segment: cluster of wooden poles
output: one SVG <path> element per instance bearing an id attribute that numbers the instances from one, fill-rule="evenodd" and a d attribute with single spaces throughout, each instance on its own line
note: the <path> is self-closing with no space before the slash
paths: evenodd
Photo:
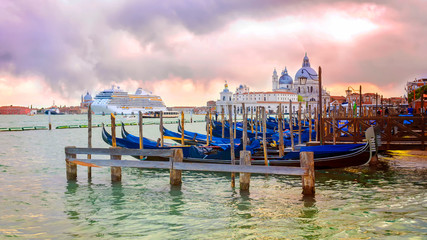
<path id="1" fill-rule="evenodd" d="M 240 186 L 241 190 L 249 190 L 250 172 L 256 173 L 268 172 L 282 174 L 301 175 L 303 183 L 303 195 L 314 195 L 314 168 L 313 153 L 305 152 L 301 154 L 301 170 L 295 168 L 279 167 L 274 167 L 269 170 L 251 170 L 247 169 L 248 172 L 244 172 L 240 174 Z M 259 107 L 257 116 L 262 119 L 263 145 L 265 160 L 265 165 L 268 166 L 266 139 L 266 112 L 264 107 Z M 78 151 L 73 154 L 68 154 L 66 159 L 67 167 L 67 179 L 71 180 L 75 180 L 77 176 L 77 169 L 76 164 L 69 161 L 71 159 L 76 159 L 75 155 Z M 244 147 L 241 153 L 240 165 L 250 165 L 251 158 L 250 152 L 246 151 L 247 137 L 247 132 L 243 131 L 243 141 Z M 87 160 L 91 161 L 91 152 L 108 152 L 104 149 L 92 149 L 92 128 L 88 127 L 88 149 L 81 149 L 82 152 L 86 151 L 87 155 Z M 115 124 L 115 116 L 111 114 L 112 148 L 108 151 L 117 151 Z M 230 129 L 231 163 L 233 167 L 237 169 L 235 165 L 234 142 L 235 133 L 231 127 Z M 111 166 L 112 181 L 121 181 L 121 167 Z M 140 149 L 143 150 L 143 121 L 142 114 L 140 111 L 139 116 L 139 129 Z M 181 173 L 171 169 L 171 183 L 181 184 Z M 181 112 L 182 143 L 184 146 L 184 114 Z M 235 188 L 235 172 L 231 172 L 231 186 Z M 88 126 L 92 125 L 92 117 L 89 105 L 88 118 Z M 111 154 L 111 160 L 119 160 L 122 158 L 116 154 Z M 247 122 L 246 113 L 243 114 L 244 127 L 247 131 Z M 91 166 L 88 166 L 88 179 L 91 179 L 92 175 Z M 234 125 L 231 113 L 229 117 L 229 125 Z M 162 112 L 160 115 L 160 123 L 161 133 L 163 132 L 162 125 Z M 193 166 L 183 170 L 194 170 L 199 168 Z M 180 160 L 182 163 L 182 149 L 176 149 L 180 151 Z M 70 151 L 73 147 L 67 147 L 65 152 Z M 161 146 L 163 146 L 163 137 L 160 141 Z M 206 164 L 207 169 L 213 164 Z M 150 166 L 156 168 L 163 168 L 160 166 Z M 204 166 L 198 170 L 206 170 Z M 207 136 L 212 140 L 212 134 Z M 231 111 L 232 106 L 230 104 L 229 109 Z M 106 160 L 95 160 L 101 162 Z M 214 168 L 219 172 L 218 167 Z M 143 160 L 143 155 L 139 157 Z M 259 123 L 257 120 L 255 126 Z M 146 152 L 152 156 L 152 153 Z M 207 124 L 211 124 L 210 120 Z M 253 124 L 250 128 L 253 129 Z M 210 126 L 210 133 L 212 132 Z M 228 171 L 223 169 L 221 171 Z M 252 168 L 256 168 L 254 165 Z"/>

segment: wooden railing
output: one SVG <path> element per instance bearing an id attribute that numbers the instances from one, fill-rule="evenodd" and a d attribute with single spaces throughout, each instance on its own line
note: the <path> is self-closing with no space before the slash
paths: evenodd
<path id="1" fill-rule="evenodd" d="M 201 163 L 183 162 L 183 156 L 182 149 L 164 149 L 160 150 L 144 149 L 104 148 L 77 148 L 72 146 L 65 148 L 67 181 L 75 181 L 77 178 L 77 165 L 93 167 L 111 167 L 111 179 L 113 182 L 120 181 L 122 177 L 121 168 L 126 167 L 154 169 L 170 169 L 170 185 L 181 185 L 182 182 L 181 175 L 182 170 L 197 171 L 228 172 L 240 172 L 240 190 L 249 190 L 250 178 L 250 173 L 267 174 L 294 175 L 302 176 L 302 186 L 304 195 L 314 195 L 315 190 L 314 161 L 312 152 L 304 152 L 300 153 L 301 167 L 260 166 L 251 166 L 251 153 L 248 151 L 241 151 L 239 165 Z M 129 160 L 121 160 L 122 155 L 138 156 L 157 157 L 163 159 L 170 159 L 167 161 L 151 161 Z M 93 158 L 93 155 L 109 155 L 111 159 L 99 159 Z M 77 158 L 77 155 L 83 155 L 90 154 L 93 159 L 83 158 Z"/>
<path id="2" fill-rule="evenodd" d="M 325 118 L 323 119 L 324 129 L 325 129 L 323 138 L 327 141 L 346 142 L 354 142 L 354 143 L 363 141 L 366 129 L 373 125 L 377 127 L 378 131 L 381 135 L 381 144 L 387 149 L 392 149 L 391 145 L 401 145 L 402 148 L 410 146 L 419 147 L 424 150 L 427 139 L 425 132 L 426 130 L 427 119 L 423 116 L 415 116 L 413 117 L 361 117 L 355 118 L 347 117 Z M 347 131 L 343 130 L 348 127 Z M 347 121 L 347 124 L 342 122 Z"/>

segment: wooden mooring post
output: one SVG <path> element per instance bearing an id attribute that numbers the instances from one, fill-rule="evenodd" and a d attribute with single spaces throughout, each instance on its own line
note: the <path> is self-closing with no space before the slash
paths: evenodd
<path id="1" fill-rule="evenodd" d="M 181 111 L 181 130 L 182 128 L 181 133 L 181 145 L 184 146 L 185 144 L 184 129 L 184 121 L 185 123 L 184 113 L 185 112 Z"/>
<path id="2" fill-rule="evenodd" d="M 174 164 L 177 163 L 183 162 L 183 153 L 182 149 L 175 149 L 171 158 L 170 156 L 170 163 L 171 167 L 170 172 L 170 184 L 174 186 L 180 186 L 182 183 L 182 170 L 178 170 L 174 169 Z"/>
<path id="3" fill-rule="evenodd" d="M 139 121 L 138 125 L 139 129 L 139 147 L 140 149 L 144 149 L 143 142 L 143 118 L 142 113 L 140 110 L 138 115 L 139 117 Z M 143 159 L 144 157 L 145 156 L 140 156 L 140 159 Z"/>
<path id="4" fill-rule="evenodd" d="M 65 158 L 66 164 L 66 175 L 67 181 L 76 181 L 77 179 L 77 167 L 76 163 L 71 162 L 71 159 L 76 158 L 76 154 L 66 152 L 66 160 Z M 77 148 L 74 146 L 70 146 L 68 147 L 65 148 Z"/>
<path id="5" fill-rule="evenodd" d="M 92 117 L 91 108 L 91 104 L 89 104 L 88 109 L 88 148 L 92 148 Z M 88 170 L 88 179 L 90 180 L 92 176 L 92 169 L 89 165 L 87 168 Z M 91 159 L 91 154 L 88 154 L 87 157 L 89 159 Z"/>
<path id="6" fill-rule="evenodd" d="M 280 102 L 277 110 L 278 118 L 278 122 L 279 140 L 279 157 L 283 157 L 284 155 L 284 149 L 283 132 L 283 123 L 282 106 Z"/>
<path id="7" fill-rule="evenodd" d="M 292 100 L 290 100 L 289 111 L 289 123 L 291 139 L 291 147 L 292 151 L 295 151 L 294 141 L 293 128 L 293 124 L 292 107 Z"/>
<path id="8" fill-rule="evenodd" d="M 163 126 L 163 111 L 160 111 L 160 120 L 159 124 L 160 136 L 160 143 L 161 145 L 159 146 L 163 147 L 164 145 L 164 141 Z"/>
<path id="9" fill-rule="evenodd" d="M 301 168 L 305 169 L 307 170 L 307 174 L 303 175 L 302 178 L 302 184 L 303 192 L 302 190 L 303 195 L 314 195 L 315 193 L 315 183 L 314 162 L 314 153 L 312 152 L 300 152 L 300 162 Z"/>
<path id="10" fill-rule="evenodd" d="M 111 181 L 114 182 L 120 182 L 122 178 L 122 174 L 121 167 L 116 167 L 112 166 L 111 169 Z M 110 159 L 116 161 L 121 160 L 121 155 L 110 155 Z M 109 149 L 116 149 L 119 147 L 112 147 Z"/>
<path id="11" fill-rule="evenodd" d="M 249 189 L 250 183 L 250 179 L 251 173 L 249 173 L 241 172 L 239 175 L 240 186 L 240 190 L 243 191 L 248 191 Z M 251 152 L 249 151 L 241 151 L 240 154 L 240 160 L 239 164 L 242 166 L 250 166 L 251 164 Z"/>
<path id="12" fill-rule="evenodd" d="M 224 138 L 224 133 L 225 135 L 224 130 L 225 128 L 224 123 L 225 125 L 224 118 L 224 109 L 222 106 L 221 111 L 221 117 L 222 131 L 222 138 Z"/>
<path id="13" fill-rule="evenodd" d="M 112 112 L 111 115 L 111 125 L 112 145 L 114 147 L 116 147 L 116 133 L 115 120 L 115 116 Z"/>
<path id="14" fill-rule="evenodd" d="M 308 117 L 309 125 L 308 123 L 309 127 L 309 142 L 313 141 L 312 140 L 312 116 L 311 109 L 311 105 L 307 106 L 309 107 L 308 113 L 309 112 Z"/>
<path id="15" fill-rule="evenodd" d="M 242 107 L 243 127 L 243 132 L 242 136 L 243 140 L 243 148 L 244 152 L 246 150 L 248 137 L 247 136 L 247 110 L 244 103 L 242 103 Z"/>
<path id="16" fill-rule="evenodd" d="M 48 125 L 48 129 L 51 130 L 52 129 L 51 118 L 51 112 L 52 111 L 48 110 L 48 123 L 49 121 Z"/>
<path id="17" fill-rule="evenodd" d="M 228 108 L 230 114 L 229 115 L 229 126 L 230 146 L 230 155 L 231 165 L 233 165 L 235 164 L 234 160 L 235 160 L 234 146 L 234 142 L 235 134 L 233 134 L 233 127 L 232 129 L 233 124 L 232 107 L 232 105 L 229 105 Z M 234 188 L 235 188 L 235 174 L 233 171 L 231 174 L 231 187 Z"/>
<path id="18" fill-rule="evenodd" d="M 263 148 L 264 160 L 265 166 L 266 166 L 270 165 L 268 163 L 267 144 L 266 137 L 266 116 L 265 107 L 263 107 L 259 110 L 262 110 L 262 124 L 263 142 Z"/>
<path id="19" fill-rule="evenodd" d="M 320 66 L 319 66 L 318 70 L 319 88 L 318 92 L 319 90 L 318 109 L 318 125 L 319 129 L 316 129 L 316 135 L 320 135 L 319 136 L 320 145 L 323 145 L 323 130 L 322 111 L 322 74 L 322 70 Z"/>

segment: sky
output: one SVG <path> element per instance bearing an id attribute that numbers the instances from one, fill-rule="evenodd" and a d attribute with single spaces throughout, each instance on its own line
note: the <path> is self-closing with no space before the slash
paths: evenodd
<path id="1" fill-rule="evenodd" d="M 279 73 L 286 67 L 293 78 L 302 64 L 303 57 L 306 52 L 315 71 L 322 66 L 322 82 L 331 95 L 343 95 L 348 86 L 357 89 L 362 84 L 362 92 L 377 92 L 385 97 L 404 95 L 406 82 L 422 77 L 427 77 L 427 0 L 354 1 L 254 0 L 164 0 L 160 1 L 128 0 L 69 0 L 1 0 L 0 7 L 0 105 L 14 105 L 46 107 L 52 105 L 78 105 L 82 94 L 88 91 L 94 96 L 97 92 L 115 85 L 133 93 L 139 86 L 161 96 L 167 106 L 204 106 L 208 100 L 217 100 L 226 80 L 233 91 L 239 84 L 245 84 L 253 91 L 267 91 L 272 89 L 271 76 L 275 67 Z"/>

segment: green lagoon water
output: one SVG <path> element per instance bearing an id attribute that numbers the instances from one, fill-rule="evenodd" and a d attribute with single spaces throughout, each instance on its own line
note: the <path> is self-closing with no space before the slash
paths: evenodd
<path id="1" fill-rule="evenodd" d="M 301 177 L 252 175 L 250 194 L 241 195 L 238 188 L 230 188 L 230 175 L 222 173 L 194 172 L 184 172 L 182 188 L 170 188 L 168 171 L 132 169 L 124 169 L 121 184 L 111 184 L 109 168 L 94 168 L 92 181 L 88 181 L 86 167 L 78 167 L 78 182 L 67 182 L 65 176 L 64 146 L 86 147 L 87 143 L 87 129 L 56 129 L 49 131 L 0 132 L 0 239 L 226 239 L 427 239 L 427 152 L 417 151 L 393 151 L 379 158 L 388 166 L 375 171 L 366 166 L 344 169 L 316 171 L 316 198 L 303 199 L 301 192 Z M 47 116 L 0 116 L 0 127 L 34 126 L 47 125 Z M 52 116 L 53 125 L 86 124 L 86 116 L 81 115 Z M 93 147 L 109 147 L 101 140 L 101 129 L 96 127 L 93 131 Z M 146 125 L 144 129 L 145 136 L 155 139 L 159 136 L 157 125 Z M 186 124 L 186 129 L 200 131 L 204 128 L 204 123 Z M 109 122 L 109 117 L 94 116 L 94 123 Z M 128 131 L 137 134 L 137 126 L 129 126 Z M 167 128 L 176 129 L 176 124 L 170 124 Z M 123 119 L 133 123 L 136 119 Z"/>

